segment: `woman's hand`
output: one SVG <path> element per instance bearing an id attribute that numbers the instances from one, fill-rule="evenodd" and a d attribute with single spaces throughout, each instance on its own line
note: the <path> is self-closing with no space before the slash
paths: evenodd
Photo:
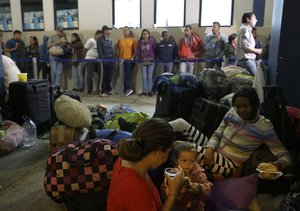
<path id="1" fill-rule="evenodd" d="M 166 193 L 167 196 L 172 195 L 176 197 L 176 196 L 182 185 L 183 180 L 184 176 L 184 174 L 182 169 L 179 165 L 178 167 L 178 171 L 175 177 L 171 178 L 167 173 L 164 173 L 165 177 L 165 181 Z"/>
<path id="2" fill-rule="evenodd" d="M 270 162 L 270 164 L 274 165 L 277 169 L 279 171 L 283 170 L 283 168 L 282 163 L 281 163 L 277 161 L 273 161 L 275 162 Z"/>
<path id="3" fill-rule="evenodd" d="M 212 147 L 208 147 L 208 149 L 207 147 L 204 155 L 204 161 L 205 165 L 209 168 L 214 164 L 214 149 Z"/>

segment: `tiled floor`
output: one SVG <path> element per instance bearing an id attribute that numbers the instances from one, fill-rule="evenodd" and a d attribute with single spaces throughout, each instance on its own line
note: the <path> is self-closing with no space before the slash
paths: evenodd
<path id="1" fill-rule="evenodd" d="M 47 197 L 44 191 L 43 182 L 47 157 L 49 152 L 48 149 L 49 140 L 39 139 L 37 145 L 31 148 L 25 149 L 20 148 L 8 154 L 0 156 L 0 210 L 3 211 L 24 211 L 53 211 L 66 210 L 66 207 L 62 204 L 58 204 Z M 126 96 L 122 102 L 120 97 L 116 95 L 111 96 L 108 98 L 101 98 L 95 95 L 86 95 L 81 97 L 86 104 L 99 104 L 109 106 L 124 104 L 129 105 L 134 109 L 148 114 L 151 116 L 154 114 L 156 97 L 141 97 L 134 95 L 127 97 Z"/>

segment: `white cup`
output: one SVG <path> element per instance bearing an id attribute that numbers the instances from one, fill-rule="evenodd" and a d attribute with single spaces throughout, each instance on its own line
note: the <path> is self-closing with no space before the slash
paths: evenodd
<path id="1" fill-rule="evenodd" d="M 174 168 L 166 168 L 165 171 L 166 175 L 167 173 L 172 180 L 177 174 L 178 172 L 178 169 Z"/>

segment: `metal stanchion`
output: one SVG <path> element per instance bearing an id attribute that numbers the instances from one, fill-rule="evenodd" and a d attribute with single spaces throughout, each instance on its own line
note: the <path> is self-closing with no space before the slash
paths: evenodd
<path id="1" fill-rule="evenodd" d="M 123 108 L 124 104 L 124 61 L 122 58 L 119 62 L 119 75 L 120 79 L 119 90 L 120 104 L 120 108 Z"/>
<path id="2" fill-rule="evenodd" d="M 37 61 L 36 57 L 33 57 L 32 59 L 33 69 L 33 73 L 34 79 L 38 79 L 37 70 Z"/>

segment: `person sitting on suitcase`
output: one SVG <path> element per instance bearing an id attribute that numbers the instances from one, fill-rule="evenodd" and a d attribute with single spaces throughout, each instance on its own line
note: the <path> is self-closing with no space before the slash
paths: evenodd
<path id="1" fill-rule="evenodd" d="M 271 163 L 276 166 L 278 170 L 282 170 L 291 163 L 291 156 L 290 154 L 279 140 L 271 122 L 263 116 L 259 114 L 259 99 L 255 88 L 248 86 L 243 86 L 235 93 L 232 100 L 233 106 L 227 113 L 220 125 L 210 138 L 207 144 L 205 143 L 198 147 L 199 156 L 197 157 L 198 162 L 216 176 L 218 175 L 223 177 L 240 176 L 241 174 L 241 168 L 243 164 L 259 146 L 263 144 L 267 145 L 270 150 L 277 158 L 277 160 Z M 170 124 L 174 130 L 181 133 L 196 143 L 199 143 L 200 133 L 198 130 L 183 119 L 178 119 L 170 122 Z"/>

